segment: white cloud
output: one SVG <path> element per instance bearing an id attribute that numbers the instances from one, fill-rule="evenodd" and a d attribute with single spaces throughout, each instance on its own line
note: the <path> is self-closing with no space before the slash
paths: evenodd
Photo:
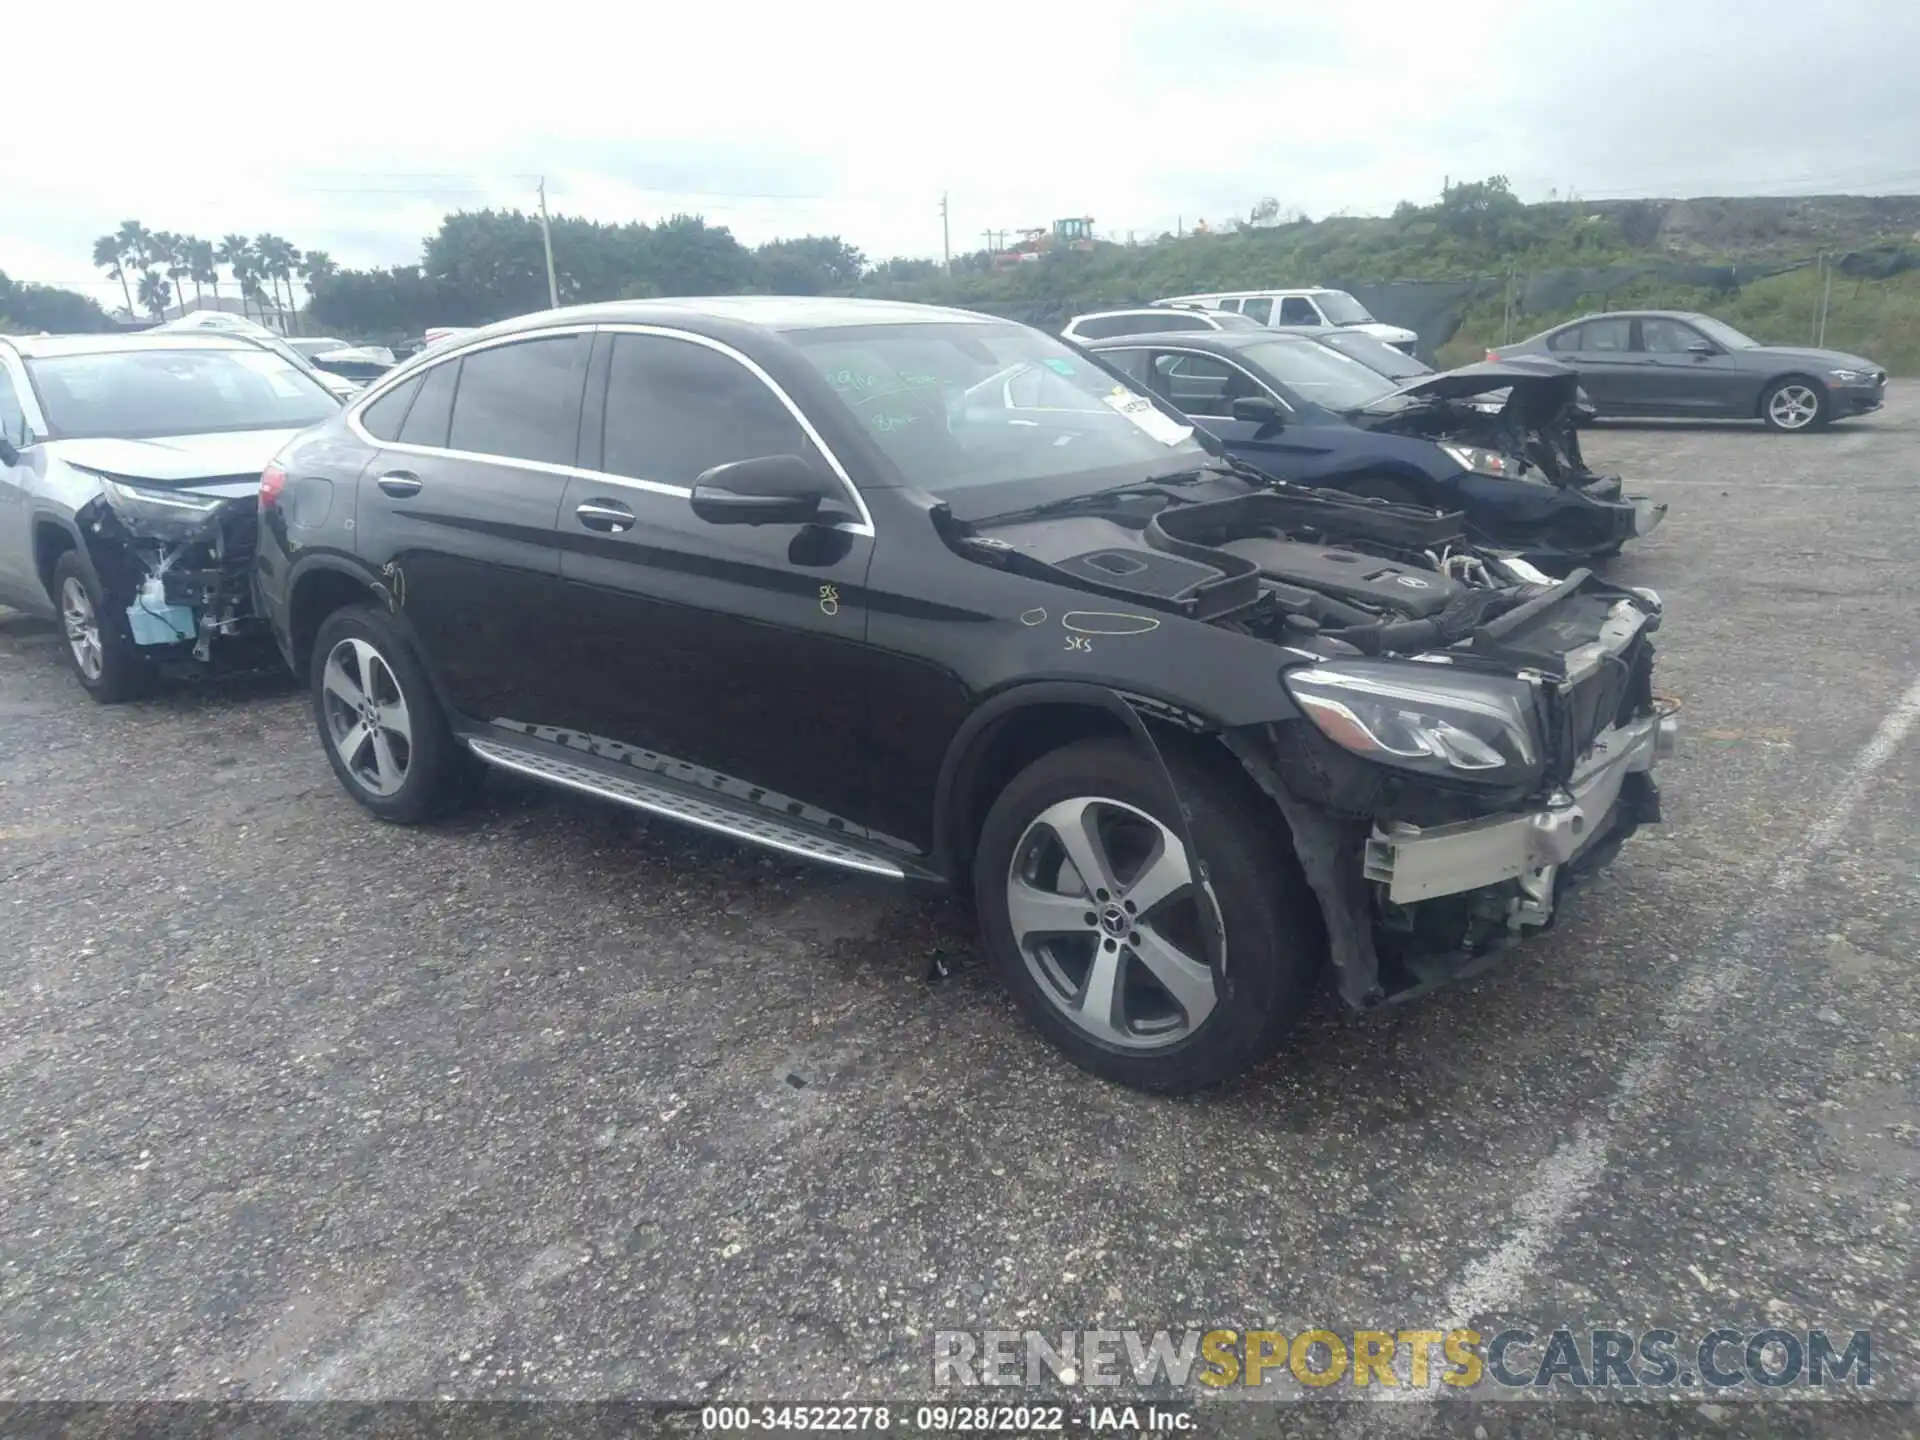
<path id="1" fill-rule="evenodd" d="M 389 0 L 377 7 L 283 7 L 174 19 L 143 5 L 17 6 L 7 30 L 9 114 L 46 123 L 9 129 L 0 270 L 118 297 L 88 270 L 90 240 L 126 219 L 207 236 L 270 229 L 351 265 L 409 263 L 446 210 L 487 204 L 531 207 L 541 172 L 557 209 L 615 220 L 697 210 L 751 242 L 799 232 L 839 233 L 874 256 L 939 253 L 939 194 L 950 192 L 954 248 L 976 248 L 982 233 L 1092 213 L 1102 234 L 1227 218 L 1269 194 L 1314 213 L 1375 211 L 1436 193 L 1443 179 L 1510 173 L 1524 194 L 1823 188 L 1920 188 L 1920 117 L 1901 59 L 1920 50 L 1920 8 L 1826 0 L 1811 44 L 1806 6 L 1786 0 L 1616 0 L 1604 8 L 1555 0 L 1487 0 L 1468 11 L 1417 0 L 1344 7 L 1259 0 L 1180 7 L 1140 0 L 993 8 L 747 3 L 622 9 L 557 0 L 513 11 Z"/>

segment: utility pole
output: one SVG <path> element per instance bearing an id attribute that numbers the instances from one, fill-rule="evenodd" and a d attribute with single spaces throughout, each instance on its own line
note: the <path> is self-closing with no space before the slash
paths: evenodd
<path id="1" fill-rule="evenodd" d="M 951 255 L 949 231 L 949 222 L 948 199 L 947 193 L 943 191 L 940 208 L 943 234 L 943 266 L 947 273 L 951 275 Z"/>
<path id="2" fill-rule="evenodd" d="M 553 257 L 549 220 L 544 189 L 544 176 L 541 176 L 538 188 L 541 225 L 550 303 L 550 308 L 558 309 L 557 281 Z"/>

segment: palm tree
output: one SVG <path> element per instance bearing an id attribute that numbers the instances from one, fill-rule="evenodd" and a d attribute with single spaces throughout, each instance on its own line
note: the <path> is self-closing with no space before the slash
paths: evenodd
<path id="1" fill-rule="evenodd" d="M 180 282 L 190 276 L 191 266 L 185 250 L 186 238 L 171 231 L 158 231 L 153 236 L 154 257 L 171 283 L 170 287 L 175 298 L 179 301 L 181 318 L 185 315 L 184 290 Z"/>
<path id="2" fill-rule="evenodd" d="M 216 260 L 228 266 L 233 276 L 236 286 L 242 290 L 243 312 L 245 312 L 246 292 L 243 274 L 249 267 L 251 254 L 250 242 L 243 234 L 229 233 L 221 239 L 215 253 Z M 216 297 L 218 292 L 216 283 Z"/>
<path id="3" fill-rule="evenodd" d="M 164 320 L 166 308 L 172 297 L 171 285 L 158 272 L 150 269 L 143 272 L 138 287 L 139 299 L 156 321 Z"/>
<path id="4" fill-rule="evenodd" d="M 269 232 L 264 232 L 253 241 L 254 250 L 259 259 L 260 273 L 272 284 L 274 303 L 281 311 L 283 332 L 287 327 L 285 318 L 286 310 L 280 306 L 281 282 L 286 282 L 287 299 L 290 307 L 292 299 L 292 275 L 301 253 L 288 241 Z"/>
<path id="5" fill-rule="evenodd" d="M 144 270 L 150 266 L 153 256 L 152 234 L 142 223 L 135 220 L 125 220 L 116 233 L 116 240 L 119 246 L 123 269 Z"/>
<path id="6" fill-rule="evenodd" d="M 92 256 L 94 265 L 104 269 L 110 279 L 118 280 L 123 286 L 127 314 L 130 320 L 136 317 L 131 289 L 121 261 L 120 236 L 111 234 L 100 237 L 94 242 Z"/>
<path id="7" fill-rule="evenodd" d="M 194 284 L 197 304 L 202 300 L 202 284 L 211 285 L 217 308 L 219 295 L 214 246 L 208 241 L 195 237 L 188 237 L 185 247 L 190 267 L 190 276 Z"/>
<path id="8" fill-rule="evenodd" d="M 235 272 L 241 289 L 244 312 L 247 300 L 252 301 L 257 308 L 263 323 L 267 318 L 266 296 L 260 285 L 261 273 L 249 259 Z"/>

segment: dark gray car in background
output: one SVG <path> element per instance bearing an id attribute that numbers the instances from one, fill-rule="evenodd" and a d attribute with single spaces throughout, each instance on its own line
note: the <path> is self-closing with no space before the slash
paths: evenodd
<path id="1" fill-rule="evenodd" d="M 1878 410 L 1883 404 L 1886 374 L 1882 365 L 1847 353 L 1822 349 L 1764 345 L 1714 317 L 1692 312 L 1622 311 L 1589 315 L 1487 353 L 1490 361 L 1524 355 L 1545 355 L 1574 368 L 1597 414 L 1604 416 L 1758 418 L 1775 430 L 1798 431 L 1819 428 L 1834 420 Z"/>

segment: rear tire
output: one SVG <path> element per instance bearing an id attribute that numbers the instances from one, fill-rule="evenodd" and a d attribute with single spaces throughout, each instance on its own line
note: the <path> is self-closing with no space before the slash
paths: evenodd
<path id="1" fill-rule="evenodd" d="M 1798 433 L 1824 428 L 1831 420 L 1831 402 L 1824 387 L 1819 382 L 1804 376 L 1788 376 L 1771 384 L 1761 397 L 1760 416 L 1770 429 L 1783 432 Z"/>
<path id="2" fill-rule="evenodd" d="M 403 632 L 385 611 L 361 603 L 335 610 L 320 625 L 312 651 L 308 682 L 317 726 L 330 763 L 346 791 L 371 813 L 394 824 L 413 824 L 460 809 L 472 796 L 480 764 L 453 735 L 426 672 Z"/>
<path id="3" fill-rule="evenodd" d="M 63 653 L 78 682 L 97 703 L 115 704 L 151 693 L 158 677 L 154 666 L 134 642 L 124 609 L 110 601 L 92 567 L 79 551 L 69 549 L 59 556 L 52 571 L 52 596 L 62 630 Z"/>
<path id="4" fill-rule="evenodd" d="M 1175 750 L 1165 753 L 1206 866 L 1198 886 L 1158 764 L 1130 741 L 1101 739 L 1080 742 L 1046 755 L 1016 777 L 997 798 L 984 823 L 974 871 L 975 899 L 986 944 L 1003 980 L 1031 1022 L 1076 1064 L 1105 1079 L 1150 1091 L 1181 1094 L 1225 1081 L 1267 1056 L 1299 1013 L 1318 954 L 1319 918 L 1278 822 L 1247 782 Z M 1208 963 L 1199 925 L 1205 924 L 1205 890 L 1211 890 L 1224 930 L 1224 974 Z M 1085 881 L 1071 857 L 1080 853 L 1098 878 Z"/>

